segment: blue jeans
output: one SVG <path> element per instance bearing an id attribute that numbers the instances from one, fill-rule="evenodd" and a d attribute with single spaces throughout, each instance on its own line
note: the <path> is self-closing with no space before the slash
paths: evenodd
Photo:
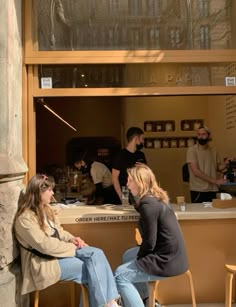
<path id="1" fill-rule="evenodd" d="M 114 273 L 119 293 L 120 293 L 124 306 L 125 307 L 144 307 L 142 298 L 148 297 L 148 293 L 147 282 L 152 281 L 163 279 L 163 277 L 151 275 L 140 270 L 135 263 L 139 249 L 139 247 L 135 247 L 126 251 L 123 256 L 123 260 L 124 264 L 118 267 Z"/>
<path id="2" fill-rule="evenodd" d="M 89 297 L 90 305 L 93 307 L 101 307 L 106 305 L 110 301 L 119 297 L 115 282 L 114 277 L 109 264 L 102 250 L 94 247 L 85 247 L 76 250 L 76 256 L 74 257 L 62 258 L 58 259 L 59 264 L 61 271 L 61 275 L 60 280 L 70 280 L 80 284 L 84 284 L 88 285 Z"/>

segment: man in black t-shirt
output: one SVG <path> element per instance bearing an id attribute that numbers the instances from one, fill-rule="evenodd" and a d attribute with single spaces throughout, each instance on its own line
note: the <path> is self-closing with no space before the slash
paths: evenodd
<path id="1" fill-rule="evenodd" d="M 144 134 L 143 130 L 137 127 L 132 127 L 127 130 L 126 137 L 128 142 L 127 146 L 120 151 L 115 157 L 112 167 L 112 178 L 113 184 L 117 194 L 122 202 L 122 194 L 121 187 L 126 186 L 127 182 L 127 169 L 133 166 L 137 163 L 147 163 L 144 153 L 140 151 L 144 145 Z"/>

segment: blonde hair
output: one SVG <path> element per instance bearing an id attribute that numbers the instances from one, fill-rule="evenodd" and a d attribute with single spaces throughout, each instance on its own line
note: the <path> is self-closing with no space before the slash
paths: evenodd
<path id="1" fill-rule="evenodd" d="M 41 229 L 45 230 L 48 227 L 45 223 L 45 217 L 49 219 L 54 222 L 55 220 L 55 213 L 51 208 L 49 204 L 44 204 L 41 197 L 42 193 L 49 189 L 49 188 L 53 189 L 55 185 L 54 179 L 41 174 L 37 174 L 31 178 L 26 189 L 25 193 L 20 201 L 20 205 L 16 216 L 20 216 L 27 208 L 34 212 L 38 220 Z"/>
<path id="2" fill-rule="evenodd" d="M 157 183 L 155 176 L 151 169 L 146 165 L 144 164 L 140 164 L 128 169 L 127 172 L 128 172 L 128 176 L 137 184 L 139 190 L 139 194 L 140 198 L 144 197 L 145 195 L 149 195 L 157 197 L 158 199 L 167 204 L 169 202 L 169 198 L 167 192 L 162 189 Z"/>

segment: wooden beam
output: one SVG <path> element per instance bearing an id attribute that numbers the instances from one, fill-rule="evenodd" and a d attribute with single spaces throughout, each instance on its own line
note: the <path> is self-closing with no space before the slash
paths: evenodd
<path id="1" fill-rule="evenodd" d="M 34 88 L 34 96 L 39 97 L 55 97 L 57 96 L 64 97 L 68 96 L 69 97 L 75 96 L 80 97 L 93 96 L 158 96 L 195 95 L 232 95 L 236 94 L 236 86 L 194 86 L 188 87 L 149 87 L 115 88 L 66 88 L 46 89 Z"/>
<path id="2" fill-rule="evenodd" d="M 170 50 L 142 50 L 108 51 L 33 51 L 31 48 L 27 53 L 25 57 L 25 63 L 28 64 L 118 64 L 141 63 L 227 63 L 236 62 L 236 50 Z"/>
<path id="3" fill-rule="evenodd" d="M 36 172 L 36 123 L 34 105 L 34 94 L 33 96 L 34 89 L 34 85 L 33 78 L 34 80 L 33 71 L 33 66 L 29 66 L 28 69 L 28 73 L 27 104 L 27 120 L 28 128 L 27 126 L 28 136 L 28 160 L 27 162 L 29 170 L 28 173 L 28 177 L 31 178 Z"/>

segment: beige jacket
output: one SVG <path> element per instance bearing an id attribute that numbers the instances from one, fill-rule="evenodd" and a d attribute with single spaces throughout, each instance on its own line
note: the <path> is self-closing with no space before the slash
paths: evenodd
<path id="1" fill-rule="evenodd" d="M 61 227 L 57 219 L 54 226 L 59 232 L 61 241 L 51 236 L 54 231 L 48 226 L 47 234 L 40 228 L 35 214 L 31 210 L 27 210 L 16 219 L 15 226 L 15 232 L 17 240 L 24 246 L 27 248 L 33 248 L 41 252 L 55 257 L 55 259 L 50 260 L 39 257 L 27 250 L 21 247 L 21 262 L 23 279 L 22 290 L 22 295 L 33 291 L 37 289 L 40 290 L 45 288 L 57 282 L 60 278 L 60 268 L 56 258 L 71 257 L 75 256 L 76 246 L 72 243 L 68 242 L 75 236 L 72 235 Z"/>

